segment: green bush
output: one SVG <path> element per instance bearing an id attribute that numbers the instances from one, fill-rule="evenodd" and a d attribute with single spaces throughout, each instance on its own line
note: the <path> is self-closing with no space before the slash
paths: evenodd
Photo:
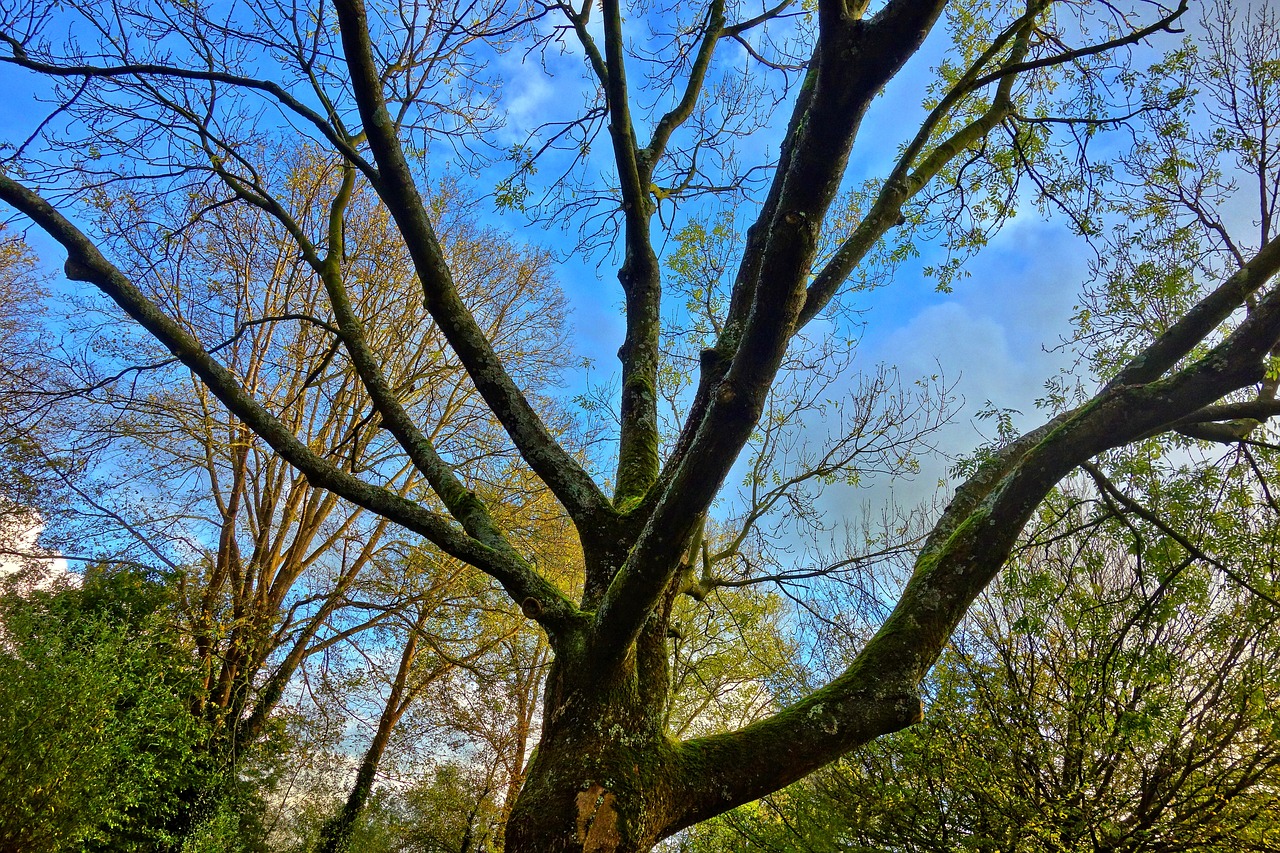
<path id="1" fill-rule="evenodd" d="M 203 804 L 224 787 L 217 763 L 209 756 L 207 727 L 189 709 L 199 687 L 197 671 L 175 625 L 170 588 L 163 580 L 136 570 L 114 570 L 98 567 L 87 572 L 81 586 L 5 594 L 0 600 L 0 827 L 0 853 L 60 851 L 158 851 L 179 849 L 199 813 L 214 811 Z"/>

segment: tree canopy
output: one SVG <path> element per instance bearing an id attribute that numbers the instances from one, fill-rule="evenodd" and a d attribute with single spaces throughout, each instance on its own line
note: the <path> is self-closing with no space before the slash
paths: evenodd
<path id="1" fill-rule="evenodd" d="M 333 4 L 12 0 L 0 7 L 1 60 L 48 108 L 6 146 L 0 198 L 66 255 L 65 277 L 106 298 L 109 320 L 131 330 L 94 339 L 124 363 L 118 371 L 40 393 L 58 398 L 117 391 L 128 440 L 195 462 L 215 489 L 221 560 L 207 566 L 207 628 L 232 600 L 223 673 L 228 698 L 279 648 L 338 630 L 321 603 L 279 636 L 279 613 L 291 599 L 299 563 L 241 560 L 231 528 L 284 526 L 256 539 L 262 553 L 306 557 L 328 520 L 303 533 L 308 510 L 341 500 L 341 514 L 430 550 L 428 579 L 462 564 L 492 580 L 550 648 L 536 749 L 504 814 L 506 851 L 644 851 L 678 831 L 788 786 L 865 744 L 920 721 L 928 677 L 963 618 L 1019 547 L 1025 529 L 1065 478 L 1083 469 L 1099 496 L 1271 606 L 1270 578 L 1252 579 L 1115 483 L 1124 453 L 1264 441 L 1277 403 L 1280 244 L 1273 226 L 1280 181 L 1273 131 L 1280 108 L 1275 16 L 1269 10 L 1040 0 L 1008 5 L 939 0 L 661 3 L 337 0 Z M 1063 215 L 1099 254 L 1075 339 L 1089 374 L 1049 386 L 1042 424 L 1018 433 L 1002 419 L 1000 440 L 963 463 L 946 508 L 827 561 L 798 557 L 790 542 L 830 529 L 817 498 L 825 487 L 876 472 L 902 473 L 939 422 L 946 387 L 912 386 L 859 363 L 850 341 L 860 294 L 893 284 L 915 252 L 933 246 L 928 272 L 947 288 L 1011 215 L 1035 204 Z M 909 576 L 866 597 L 871 620 L 829 679 L 708 731 L 674 705 L 697 625 L 681 607 L 763 583 L 837 577 L 906 556 Z M 577 252 L 615 266 L 624 325 L 616 387 L 584 393 L 578 421 L 547 384 L 566 361 L 546 254 L 519 245 L 540 223 L 567 227 Z M 184 438 L 141 434 L 132 382 L 157 364 L 181 367 L 195 382 L 175 403 Z M 442 180 L 482 182 L 507 231 L 458 237 L 434 189 Z M 507 131 L 524 86 L 545 78 L 563 89 L 514 142 Z M 1231 483 L 1270 501 L 1264 466 L 1252 465 Z M 551 560 L 535 545 L 537 530 L 572 530 Z M 885 92 L 908 122 L 867 116 Z M 746 485 L 730 510 L 717 502 L 740 471 Z M 837 394 L 855 369 L 865 380 Z"/>

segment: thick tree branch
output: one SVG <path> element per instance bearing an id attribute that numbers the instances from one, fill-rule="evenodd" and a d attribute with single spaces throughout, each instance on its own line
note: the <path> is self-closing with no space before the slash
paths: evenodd
<path id="1" fill-rule="evenodd" d="M 679 103 L 662 117 L 655 126 L 650 142 L 640 153 L 642 161 L 648 164 L 650 172 L 662 156 L 672 135 L 692 114 L 703 89 L 707 72 L 717 44 L 726 33 L 725 29 L 724 0 L 712 0 L 708 10 L 702 38 Z"/>
<path id="2" fill-rule="evenodd" d="M 703 510 L 710 504 L 758 420 L 768 391 L 794 332 L 805 297 L 805 279 L 817 247 L 818 231 L 838 188 L 859 123 L 871 101 L 918 48 L 942 10 L 945 1 L 894 0 L 870 21 L 825 21 L 811 68 L 784 143 L 779 170 L 759 221 L 753 226 L 731 302 L 750 305 L 740 321 L 732 317 L 716 348 L 717 357 L 730 359 L 723 380 L 700 389 L 691 414 L 698 422 L 685 424 L 691 438 L 678 451 L 660 485 L 660 494 L 635 547 L 609 587 L 597 613 L 597 627 L 604 661 L 617 660 L 634 640 L 673 575 Z"/>
<path id="3" fill-rule="evenodd" d="M 1177 430 L 1187 426 L 1236 421 L 1254 421 L 1261 422 L 1280 415 L 1280 401 L 1269 399 L 1258 399 L 1243 402 L 1220 404 L 1205 407 L 1171 423 L 1168 428 Z"/>
<path id="4" fill-rule="evenodd" d="M 1108 384 L 1108 388 L 1148 382 L 1162 375 L 1184 357 L 1214 329 L 1245 303 L 1248 297 L 1257 292 L 1280 268 L 1280 235 L 1269 241 L 1239 270 L 1198 303 L 1126 365 Z"/>
<path id="5" fill-rule="evenodd" d="M 367 341 L 363 325 L 350 301 L 343 278 L 345 214 L 355 188 L 355 168 L 349 163 L 343 163 L 340 187 L 330 205 L 327 232 L 327 250 L 323 257 L 294 217 L 268 193 L 250 187 L 220 164 L 210 151 L 211 168 L 239 197 L 275 218 L 291 235 L 306 262 L 321 279 L 338 323 L 336 333 L 347 350 L 356 371 L 382 421 L 452 514 L 472 536 L 499 551 L 511 551 L 510 546 L 495 525 L 483 502 L 461 484 L 450 466 L 440 457 L 431 441 L 413 421 L 386 380 L 379 359 Z"/>
<path id="6" fill-rule="evenodd" d="M 1280 338 L 1280 288 L 1269 292 L 1235 331 L 1207 355 L 1168 378 L 1143 385 L 1108 386 L 1087 404 L 1056 418 L 999 451 L 962 484 L 916 560 L 915 570 L 893 611 L 846 672 L 816 694 L 770 718 L 733 733 L 685 743 L 676 752 L 692 773 L 685 776 L 690 812 L 680 821 L 683 826 L 733 805 L 755 799 L 819 767 L 855 745 L 918 720 L 917 689 L 969 606 L 1000 570 L 1037 505 L 1063 477 L 1101 452 L 1163 429 L 1262 377 L 1262 360 Z"/>
<path id="7" fill-rule="evenodd" d="M 1012 86 L 1019 75 L 1031 70 L 1060 65 L 1137 43 L 1159 32 L 1177 32 L 1172 26 L 1188 9 L 1186 0 L 1173 11 L 1148 26 L 1088 48 L 1047 57 L 1033 62 L 1024 62 L 1035 25 L 1050 4 L 1045 0 L 1034 0 L 1023 15 L 1000 34 L 932 110 L 911 142 L 907 145 L 867 214 L 813 279 L 800 323 L 805 325 L 819 314 L 874 245 L 899 219 L 903 206 L 959 154 L 982 139 L 1005 118 L 1013 115 Z M 995 82 L 999 85 L 987 112 L 936 146 L 918 166 L 914 164 L 937 128 L 966 97 Z M 982 75 L 983 70 L 1009 46 L 1009 53 L 997 69 Z"/>
<path id="8" fill-rule="evenodd" d="M 629 232 L 633 228 L 632 221 L 636 213 L 643 213 L 648 207 L 647 173 L 641 161 L 631 111 L 630 98 L 625 66 L 625 50 L 620 0 L 601 0 L 602 19 L 604 30 L 604 60 L 608 74 L 602 81 L 604 87 L 609 120 L 609 131 L 615 163 L 618 173 L 624 214 Z M 644 221 L 645 233 L 647 237 L 647 221 Z"/>
<path id="9" fill-rule="evenodd" d="M 978 57 L 957 83 L 928 115 L 916 135 L 903 151 L 872 205 L 850 236 L 845 239 L 809 285 L 799 325 L 806 325 L 826 307 L 852 272 L 872 248 L 900 219 L 903 207 L 960 154 L 980 141 L 1013 111 L 1012 88 L 1017 76 L 1009 73 L 999 77 L 1000 83 L 990 106 L 984 113 L 938 144 L 917 167 L 916 162 L 936 130 L 963 100 L 977 88 L 974 83 L 982 69 L 1008 48 L 1006 67 L 1021 60 L 1029 50 L 1031 30 L 1047 5 L 1047 0 L 1037 0 Z"/>
<path id="10" fill-rule="evenodd" d="M 376 188 L 401 230 L 422 285 L 426 306 L 483 397 L 514 442 L 525 461 L 550 488 L 576 522 L 584 526 L 598 524 L 609 503 L 586 471 L 555 439 L 515 383 L 458 292 L 404 154 L 396 127 L 388 112 L 374 55 L 362 0 L 338 0 L 335 4 L 352 85 L 368 141 L 382 178 Z"/>
<path id="11" fill-rule="evenodd" d="M 345 211 L 355 185 L 355 170 L 348 165 L 343 171 L 342 183 L 330 209 L 327 254 L 317 262 L 317 272 L 323 281 L 343 340 L 355 369 L 382 419 L 382 423 L 393 435 L 451 513 L 471 536 L 499 552 L 508 552 L 511 558 L 519 559 L 507 540 L 498 529 L 483 502 L 460 482 L 452 468 L 440 457 L 431 441 L 415 424 L 388 383 L 376 355 L 367 341 L 363 326 L 352 305 L 343 281 L 344 231 Z"/>
<path id="12" fill-rule="evenodd" d="M 1028 62 L 1022 62 L 989 74 L 975 81 L 974 86 L 981 87 L 1006 74 L 1020 74 L 1028 71 L 1067 64 L 1086 57 L 1100 55 L 1128 45 L 1135 44 L 1151 36 L 1163 32 L 1176 33 L 1183 32 L 1172 25 L 1189 10 L 1189 0 L 1180 0 L 1178 6 L 1154 23 L 1118 38 Z"/>
<path id="13" fill-rule="evenodd" d="M 658 476 L 657 372 L 659 357 L 661 286 L 659 262 L 651 242 L 650 223 L 655 206 L 650 196 L 650 184 L 655 162 L 639 149 L 632 116 L 625 66 L 625 50 L 620 0 L 601 0 L 607 77 L 603 81 L 609 118 L 609 134 L 619 181 L 624 227 L 624 260 L 618 272 L 626 303 L 626 336 L 619 354 L 622 366 L 619 445 L 614 504 L 625 511 L 646 494 Z"/>

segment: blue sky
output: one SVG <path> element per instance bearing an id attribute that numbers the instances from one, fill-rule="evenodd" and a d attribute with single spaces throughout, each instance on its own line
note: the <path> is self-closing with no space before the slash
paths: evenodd
<path id="1" fill-rule="evenodd" d="M 926 248 L 923 259 L 902 265 L 892 284 L 870 294 L 863 304 L 868 310 L 859 363 L 867 370 L 882 362 L 898 366 L 905 381 L 942 370 L 964 402 L 940 444 L 947 455 L 968 452 L 990 434 L 990 425 L 973 422 L 973 414 L 987 403 L 1022 411 L 1023 426 L 1039 419 L 1034 405 L 1046 379 L 1070 361 L 1069 353 L 1044 351 L 1070 334 L 1069 319 L 1086 271 L 1086 248 L 1059 222 L 1045 221 L 1030 204 L 968 266 L 969 276 L 958 281 L 951 293 L 940 293 L 919 270 L 937 254 Z M 483 213 L 485 219 L 533 242 L 549 245 L 565 256 L 560 279 L 574 306 L 572 337 L 577 356 L 593 361 L 592 380 L 597 382 L 617 370 L 616 351 L 622 340 L 621 295 L 614 275 L 615 259 L 603 254 L 587 257 L 572 255 L 572 233 L 526 227 L 518 214 Z M 864 125 L 849 168 L 851 181 L 885 173 L 898 144 L 911 134 L 923 112 L 920 102 L 934 64 L 949 45 L 942 25 L 873 108 Z M 574 108 L 583 101 L 582 59 L 571 50 L 562 55 L 550 50 L 545 63 L 556 75 L 548 77 L 538 56 L 509 53 L 495 59 L 492 69 L 510 78 L 505 93 L 506 126 L 497 137 L 503 146 L 521 141 L 529 129 L 556 108 Z M 0 65 L 0 87 L 14 95 L 0 102 L 0 136 L 11 140 L 23 137 L 39 114 L 29 94 L 39 80 Z M 771 127 L 750 143 L 756 149 L 775 147 L 788 117 L 789 102 L 777 110 Z M 921 475 L 911 493 L 931 493 L 947 463 L 943 458 Z M 34 241 L 57 268 L 62 254 L 33 232 Z M 581 389 L 583 374 L 570 377 L 568 393 Z M 595 155 L 598 167 L 604 167 L 602 138 Z M 495 172 L 485 172 L 480 180 L 489 181 Z"/>

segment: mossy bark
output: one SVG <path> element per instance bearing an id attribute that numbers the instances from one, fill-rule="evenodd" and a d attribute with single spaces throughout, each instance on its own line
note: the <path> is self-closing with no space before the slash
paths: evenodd
<path id="1" fill-rule="evenodd" d="M 513 809 L 506 830 L 506 853 L 638 853 L 652 849 L 668 824 L 671 785 L 666 777 L 664 757 L 671 747 L 637 729 L 624 729 L 635 721 L 620 722 L 618 716 L 601 720 L 601 731 L 580 731 L 551 743 L 540 745 L 525 785 Z"/>
<path id="2" fill-rule="evenodd" d="M 569 667 L 556 664 L 549 678 L 542 736 L 506 827 L 506 853 L 637 853 L 649 850 L 661 838 L 672 817 L 671 792 L 675 789 L 673 747 L 662 732 L 665 714 L 642 694 L 638 670 L 631 661 L 610 683 L 594 683 Z"/>
<path id="3" fill-rule="evenodd" d="M 855 668 L 842 679 L 770 719 L 734 733 L 677 743 L 665 734 L 667 683 L 665 609 L 651 618 L 624 663 L 607 678 L 590 668 L 590 654 L 566 654 L 554 665 L 548 679 L 541 740 L 507 824 L 505 853 L 642 853 L 676 831 L 788 784 L 849 749 L 920 719 L 921 705 L 914 686 L 887 682 L 869 665 Z"/>
<path id="4" fill-rule="evenodd" d="M 622 662 L 602 667 L 596 649 L 598 639 L 590 629 L 559 645 L 545 685 L 541 736 L 506 827 L 505 853 L 635 853 L 651 849 L 678 819 L 675 797 L 682 783 L 676 745 L 665 734 L 670 686 L 667 635 L 673 593 L 667 595 L 653 612 Z"/>

